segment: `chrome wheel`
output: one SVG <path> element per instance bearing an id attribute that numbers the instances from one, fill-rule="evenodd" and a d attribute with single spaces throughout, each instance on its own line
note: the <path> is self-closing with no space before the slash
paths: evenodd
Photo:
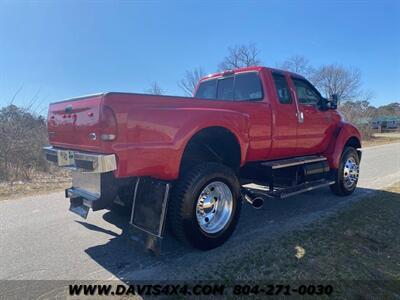
<path id="1" fill-rule="evenodd" d="M 349 157 L 346 162 L 344 166 L 343 171 L 344 184 L 346 188 L 350 188 L 355 184 L 357 183 L 359 175 L 359 167 L 356 161 L 353 157 Z"/>
<path id="2" fill-rule="evenodd" d="M 233 213 L 233 196 L 231 191 L 227 184 L 219 181 L 215 181 L 207 185 L 201 192 L 197 201 L 196 212 L 197 221 L 201 229 L 205 232 L 211 234 L 216 233 L 224 229 L 228 223 Z"/>

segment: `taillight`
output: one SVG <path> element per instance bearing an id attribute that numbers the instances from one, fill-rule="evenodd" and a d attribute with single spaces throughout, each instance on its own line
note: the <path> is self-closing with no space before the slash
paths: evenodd
<path id="1" fill-rule="evenodd" d="M 117 135 L 117 121 L 114 113 L 110 107 L 105 106 L 104 108 L 103 106 L 102 117 L 101 136 L 100 136 L 102 140 L 107 141 L 111 141 L 116 139 Z"/>

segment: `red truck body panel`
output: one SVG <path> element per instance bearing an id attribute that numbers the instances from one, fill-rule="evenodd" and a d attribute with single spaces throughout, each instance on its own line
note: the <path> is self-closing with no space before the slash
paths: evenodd
<path id="1" fill-rule="evenodd" d="M 97 95 L 95 96 L 91 96 L 79 98 L 69 101 L 61 101 L 50 105 L 48 116 L 48 130 L 50 143 L 55 146 L 90 151 L 101 151 L 101 140 L 98 139 L 94 140 L 88 138 L 89 133 L 99 133 L 100 127 L 100 119 L 102 107 L 103 95 Z"/>
<path id="2" fill-rule="evenodd" d="M 48 127 L 50 144 L 57 147 L 109 154 L 114 153 L 117 158 L 117 169 L 113 172 L 117 178 L 135 176 L 149 176 L 166 180 L 178 179 L 181 159 L 186 146 L 192 137 L 203 129 L 211 127 L 221 127 L 230 131 L 236 138 L 240 146 L 242 166 L 248 162 L 261 161 L 312 154 L 326 154 L 332 168 L 337 168 L 343 146 L 352 136 L 360 140 L 360 134 L 353 126 L 343 122 L 339 114 L 333 110 L 322 111 L 306 105 L 300 107 L 305 116 L 304 123 L 298 124 L 295 101 L 289 105 L 283 105 L 279 103 L 272 76 L 273 69 L 261 67 L 239 69 L 234 72 L 259 72 L 264 93 L 263 99 L 259 101 L 240 101 L 212 100 L 183 97 L 120 93 L 108 93 L 51 104 L 48 117 Z M 117 121 L 118 129 L 116 140 L 111 141 L 101 141 L 103 112 L 104 107 L 111 108 Z M 291 73 L 279 71 L 285 75 L 292 90 L 294 86 L 289 77 Z M 217 73 L 202 80 L 223 76 Z M 98 139 L 89 139 L 94 133 Z"/>

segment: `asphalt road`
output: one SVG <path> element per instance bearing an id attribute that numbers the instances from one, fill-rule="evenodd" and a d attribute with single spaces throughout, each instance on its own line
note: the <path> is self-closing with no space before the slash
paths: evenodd
<path id="1" fill-rule="evenodd" d="M 34 196 L 17 199 L 0 201 L 0 279 L 52 279 L 65 280 L 137 279 L 186 279 L 196 276 L 190 270 L 190 265 L 203 265 L 221 263 L 224 257 L 233 251 L 251 251 L 253 243 L 266 243 L 271 237 L 278 236 L 312 222 L 333 212 L 351 201 L 355 201 L 366 194 L 400 180 L 400 143 L 381 146 L 364 149 L 361 167 L 361 175 L 357 191 L 350 197 L 341 198 L 332 195 L 329 189 L 317 190 L 283 200 L 271 200 L 260 211 L 244 205 L 239 225 L 231 239 L 221 247 L 208 252 L 197 251 L 183 246 L 168 235 L 164 240 L 162 253 L 158 258 L 144 251 L 125 236 L 121 236 L 122 228 L 127 225 L 127 220 L 110 212 L 91 212 L 86 221 L 68 211 L 69 202 L 61 192 L 40 196 Z"/>

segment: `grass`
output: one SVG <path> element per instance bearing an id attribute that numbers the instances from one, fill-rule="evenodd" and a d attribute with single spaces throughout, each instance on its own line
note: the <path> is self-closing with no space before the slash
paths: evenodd
<path id="1" fill-rule="evenodd" d="M 372 138 L 368 140 L 363 140 L 362 142 L 362 146 L 365 147 L 377 146 L 380 145 L 394 143 L 400 143 L 400 132 L 394 132 L 392 133 L 374 133 Z"/>
<path id="2" fill-rule="evenodd" d="M 324 283 L 333 282 L 335 298 L 346 299 L 389 299 L 400 298 L 400 182 L 386 190 L 379 192 L 355 203 L 326 220 L 315 223 L 304 229 L 270 241 L 266 244 L 256 246 L 253 252 L 248 254 L 240 253 L 227 259 L 224 263 L 214 270 L 210 270 L 202 276 L 219 280 L 229 280 L 234 279 L 247 281 L 262 280 L 275 280 L 279 282 L 289 282 L 293 280 L 302 282 L 311 280 Z"/>

